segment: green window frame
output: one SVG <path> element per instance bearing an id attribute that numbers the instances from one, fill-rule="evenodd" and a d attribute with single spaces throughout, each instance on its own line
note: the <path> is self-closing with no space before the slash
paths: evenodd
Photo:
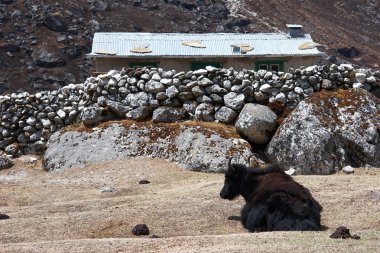
<path id="1" fill-rule="evenodd" d="M 219 62 L 215 61 L 196 61 L 191 63 L 191 69 L 192 71 L 200 69 L 205 69 L 207 65 L 208 66 L 212 66 L 218 68 L 219 68 L 223 65 Z"/>
<path id="2" fill-rule="evenodd" d="M 140 67 L 153 67 L 157 68 L 159 66 L 159 62 L 132 62 L 128 65 L 133 68 Z"/>
<path id="3" fill-rule="evenodd" d="M 265 69 L 264 66 L 266 66 L 266 70 L 271 71 L 284 71 L 284 61 L 280 61 L 279 60 L 275 61 L 259 61 L 255 62 L 255 70 L 257 71 L 260 69 Z"/>

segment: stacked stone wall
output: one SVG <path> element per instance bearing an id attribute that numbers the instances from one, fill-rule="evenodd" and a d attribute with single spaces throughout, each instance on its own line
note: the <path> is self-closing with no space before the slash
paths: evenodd
<path id="1" fill-rule="evenodd" d="M 5 95 L 0 96 L 0 149 L 5 151 L 9 155 L 13 155 L 43 151 L 52 133 L 67 125 L 82 122 L 88 125 L 96 124 L 115 115 L 119 118 L 128 118 L 136 120 L 144 120 L 152 118 L 154 122 L 172 122 L 187 119 L 192 119 L 204 121 L 216 121 L 228 124 L 234 123 L 243 107 L 247 103 L 256 103 L 265 104 L 276 101 L 280 102 L 289 107 L 294 107 L 301 101 L 322 89 L 331 90 L 336 89 L 361 88 L 372 91 L 380 88 L 380 72 L 367 69 L 354 69 L 350 64 L 317 66 L 295 69 L 290 69 L 288 73 L 278 72 L 245 70 L 239 71 L 232 69 L 220 69 L 212 67 L 195 71 L 179 72 L 172 70 L 168 71 L 152 68 L 112 70 L 105 74 L 88 78 L 83 84 L 71 84 L 55 91 L 46 91 L 30 94 L 25 92 Z"/>

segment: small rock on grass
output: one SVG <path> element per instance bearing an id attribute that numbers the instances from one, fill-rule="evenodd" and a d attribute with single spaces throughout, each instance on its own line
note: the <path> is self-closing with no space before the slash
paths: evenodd
<path id="1" fill-rule="evenodd" d="M 349 174 L 354 173 L 354 168 L 350 166 L 345 166 L 342 170 L 344 173 Z"/>
<path id="2" fill-rule="evenodd" d="M 139 184 L 150 184 L 150 181 L 143 179 L 145 180 L 141 180 L 140 179 Z"/>
<path id="3" fill-rule="evenodd" d="M 8 216 L 8 215 L 0 213 L 0 220 L 3 220 L 11 218 Z"/>
<path id="4" fill-rule="evenodd" d="M 149 229 L 146 224 L 138 224 L 133 228 L 132 233 L 132 234 L 137 236 L 144 235 L 149 235 Z"/>

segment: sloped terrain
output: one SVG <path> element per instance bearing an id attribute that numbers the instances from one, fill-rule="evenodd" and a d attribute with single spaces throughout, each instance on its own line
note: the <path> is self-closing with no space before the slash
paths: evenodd
<path id="1" fill-rule="evenodd" d="M 329 176 L 296 176 L 295 180 L 307 186 L 324 208 L 322 215 L 322 224 L 327 227 L 325 231 L 313 232 L 284 232 L 248 233 L 238 221 L 240 209 L 244 201 L 240 198 L 231 202 L 220 199 L 219 194 L 224 179 L 222 174 L 210 174 L 186 171 L 172 163 L 157 159 L 138 159 L 91 164 L 81 168 L 75 168 L 59 172 L 50 173 L 43 171 L 40 160 L 34 163 L 29 162 L 30 158 L 25 156 L 15 160 L 15 166 L 10 169 L 0 171 L 0 213 L 9 214 L 10 220 L 0 220 L 0 242 L 1 252 L 169 252 L 305 252 L 305 248 L 309 252 L 378 252 L 378 243 L 380 239 L 380 188 L 378 184 L 379 170 L 357 169 L 353 175 L 337 174 Z M 360 236 L 361 240 L 335 240 L 328 237 L 340 225 L 346 225 L 352 233 Z M 135 237 L 131 232 L 133 227 L 140 223 L 146 223 L 150 230 L 150 236 Z M 142 180 L 148 180 L 150 184 L 138 184 Z M 161 238 L 149 238 L 152 234 Z"/>
<path id="2" fill-rule="evenodd" d="M 325 51 L 363 66 L 378 68 L 380 57 L 379 48 L 380 20 L 380 2 L 375 0 L 301 1 L 280 1 L 246 0 L 242 1 L 230 0 L 219 1 L 181 0 L 149 1 L 133 0 L 124 1 L 108 0 L 71 0 L 65 1 L 39 0 L 35 1 L 1 0 L 0 6 L 0 92 L 51 90 L 66 84 L 81 82 L 92 73 L 92 63 L 84 56 L 90 52 L 93 33 L 97 31 L 108 32 L 236 32 L 261 32 L 286 31 L 285 23 L 296 23 L 304 25 L 304 31 L 311 33 L 314 39 L 325 46 Z"/>

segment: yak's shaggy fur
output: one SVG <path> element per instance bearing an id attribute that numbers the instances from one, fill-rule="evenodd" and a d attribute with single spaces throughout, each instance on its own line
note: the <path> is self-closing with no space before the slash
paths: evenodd
<path id="1" fill-rule="evenodd" d="M 277 165 L 273 164 L 263 168 L 252 168 L 239 164 L 231 164 L 231 158 L 229 162 L 228 170 L 225 174 L 225 183 L 223 188 L 220 193 L 221 198 L 225 199 L 232 200 L 239 195 L 243 196 L 246 202 L 241 211 L 241 221 L 244 227 L 251 231 L 292 231 L 321 230 L 320 218 L 321 206 L 311 195 L 308 189 L 298 183 L 290 176 L 284 173 L 282 169 Z"/>

